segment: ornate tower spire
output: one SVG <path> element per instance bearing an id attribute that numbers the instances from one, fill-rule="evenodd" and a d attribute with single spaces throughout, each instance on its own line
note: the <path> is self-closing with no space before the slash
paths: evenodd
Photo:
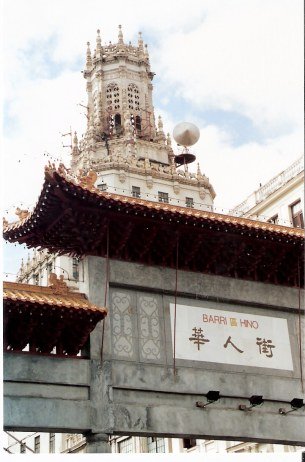
<path id="1" fill-rule="evenodd" d="M 101 56 L 102 49 L 101 40 L 100 31 L 98 28 L 97 32 L 96 43 L 96 57 L 98 60 Z"/>
<path id="2" fill-rule="evenodd" d="M 165 134 L 163 130 L 163 122 L 161 117 L 159 114 L 158 119 L 158 127 L 157 136 L 160 141 L 165 141 L 166 137 L 165 138 Z"/>
<path id="3" fill-rule="evenodd" d="M 74 134 L 72 146 L 72 154 L 79 154 L 78 140 L 77 133 L 75 130 Z"/>
<path id="4" fill-rule="evenodd" d="M 85 138 L 85 144 L 92 145 L 101 137 L 101 133 L 106 133 L 109 138 L 120 138 L 125 136 L 125 126 L 129 126 L 127 118 L 132 125 L 136 137 L 147 140 L 153 140 L 156 135 L 154 112 L 152 100 L 152 91 L 153 87 L 151 82 L 154 74 L 151 72 L 147 50 L 144 46 L 141 31 L 139 34 L 137 46 L 125 45 L 123 37 L 122 26 L 118 25 L 118 43 L 102 46 L 99 29 L 97 32 L 95 57 L 92 57 L 89 41 L 88 45 L 84 75 L 87 81 L 88 105 L 88 128 Z M 82 142 L 80 149 L 85 145 Z M 137 62 L 137 70 L 134 68 Z M 129 129 L 126 133 L 129 137 Z"/>
<path id="5" fill-rule="evenodd" d="M 158 130 L 159 132 L 163 132 L 163 122 L 160 114 L 158 117 Z"/>
<path id="6" fill-rule="evenodd" d="M 146 45 L 145 43 L 144 53 L 147 59 L 149 58 L 148 47 L 147 43 Z"/>
<path id="7" fill-rule="evenodd" d="M 141 52 L 144 52 L 144 49 L 142 36 L 142 32 L 139 32 L 138 35 L 138 47 Z"/>
<path id="8" fill-rule="evenodd" d="M 122 26 L 120 25 L 117 27 L 119 28 L 118 37 L 118 42 L 119 44 L 123 44 L 124 43 L 123 38 Z"/>
<path id="9" fill-rule="evenodd" d="M 90 42 L 87 42 L 87 46 L 86 59 L 86 68 L 89 72 L 91 70 L 92 66 L 92 59 L 90 47 Z"/>
<path id="10" fill-rule="evenodd" d="M 202 175 L 199 162 L 197 164 L 197 176 L 202 176 Z"/>

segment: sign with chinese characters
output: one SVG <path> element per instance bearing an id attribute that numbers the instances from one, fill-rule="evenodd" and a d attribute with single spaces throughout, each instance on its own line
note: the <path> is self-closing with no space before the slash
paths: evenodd
<path id="1" fill-rule="evenodd" d="M 176 310 L 176 358 L 181 359 L 250 366 L 289 370 L 293 370 L 293 366 L 287 321 L 287 319 L 228 311 L 223 311 L 214 309 L 181 305 L 177 305 Z M 170 304 L 172 339 L 174 338 L 174 316 L 175 306 Z"/>

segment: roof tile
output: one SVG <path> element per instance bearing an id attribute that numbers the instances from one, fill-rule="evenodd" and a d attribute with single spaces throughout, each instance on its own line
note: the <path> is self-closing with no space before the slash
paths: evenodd
<path id="1" fill-rule="evenodd" d="M 72 308 L 78 310 L 90 311 L 95 312 L 100 312 L 106 315 L 107 311 L 106 309 L 90 303 L 84 294 L 80 293 L 69 292 L 65 295 L 59 294 L 54 294 L 52 288 L 50 287 L 37 286 L 26 284 L 10 282 L 4 282 L 3 291 L 3 296 L 4 300 L 8 300 L 32 303 L 37 303 L 51 306 L 55 308 Z"/>

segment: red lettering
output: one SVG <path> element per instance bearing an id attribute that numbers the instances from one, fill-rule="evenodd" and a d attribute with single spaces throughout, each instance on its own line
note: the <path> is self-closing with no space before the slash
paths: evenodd
<path id="1" fill-rule="evenodd" d="M 227 325 L 227 321 L 226 317 L 220 316 L 216 316 L 204 314 L 203 313 L 202 318 L 203 322 L 213 323 L 213 324 L 217 323 L 220 324 Z"/>
<path id="2" fill-rule="evenodd" d="M 256 329 L 258 328 L 258 323 L 257 321 L 249 320 L 240 320 L 240 325 L 243 327 L 249 328 L 248 327 Z"/>

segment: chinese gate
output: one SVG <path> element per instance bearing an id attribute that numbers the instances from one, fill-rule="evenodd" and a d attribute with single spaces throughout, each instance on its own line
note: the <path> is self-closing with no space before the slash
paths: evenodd
<path id="1" fill-rule="evenodd" d="M 24 242 L 33 247 L 42 246 L 50 251 L 84 256 L 85 282 L 83 289 L 92 304 L 107 306 L 108 314 L 90 335 L 90 359 L 42 357 L 5 352 L 4 423 L 6 429 L 86 433 L 89 452 L 108 452 L 107 435 L 152 435 L 270 442 L 301 445 L 305 444 L 303 371 L 304 345 L 304 308 L 301 303 L 303 231 L 176 207 L 113 195 L 75 185 L 55 171 L 47 173 L 44 187 L 34 213 L 19 225 L 4 230 L 5 237 L 12 242 Z"/>

